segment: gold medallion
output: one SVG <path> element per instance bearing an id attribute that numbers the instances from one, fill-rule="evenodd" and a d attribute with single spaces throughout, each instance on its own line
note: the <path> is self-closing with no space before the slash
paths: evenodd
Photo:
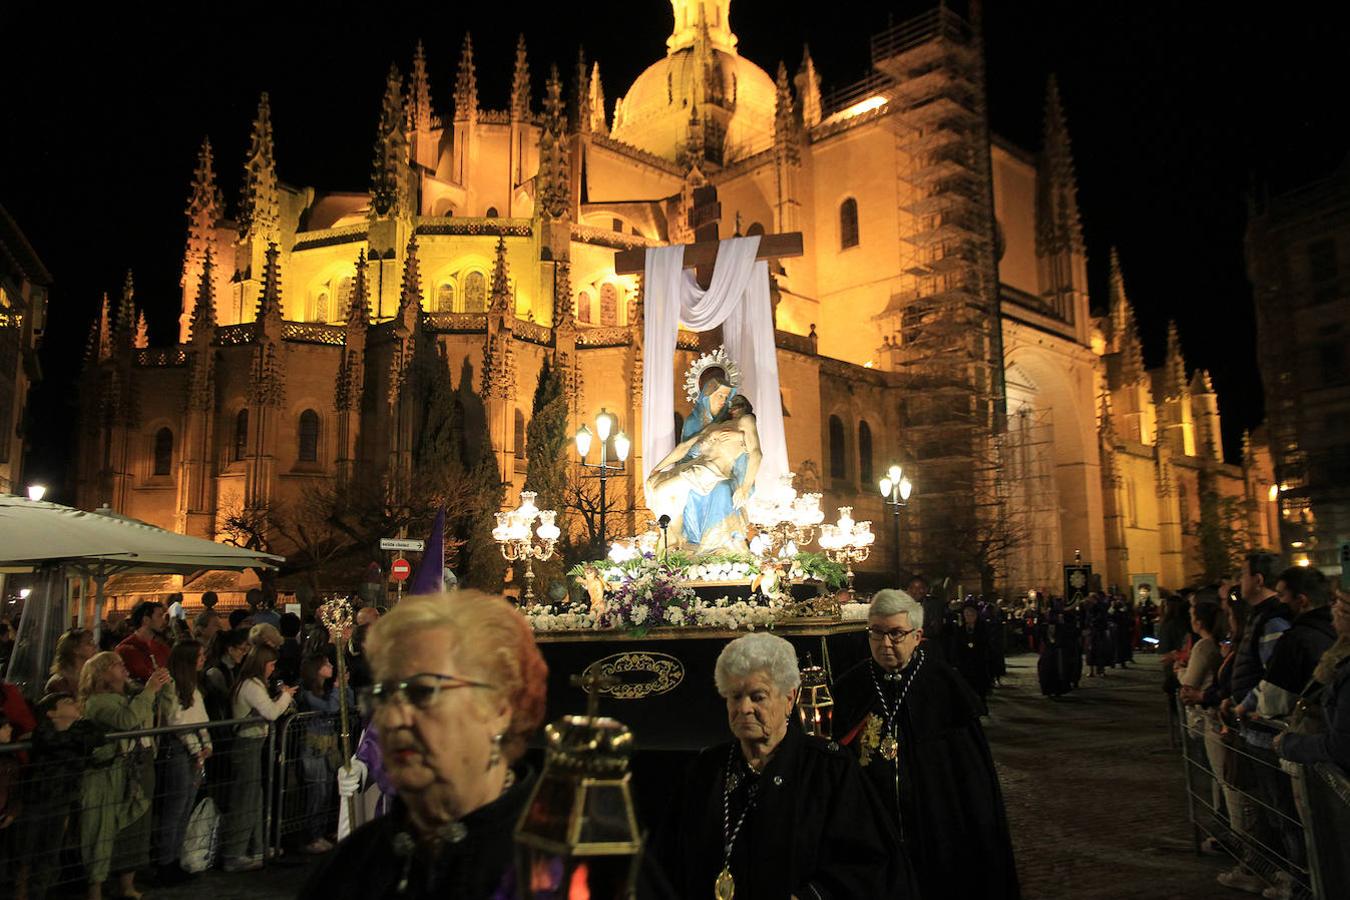
<path id="1" fill-rule="evenodd" d="M 714 894 L 715 900 L 731 900 L 734 896 L 734 880 L 728 866 L 724 867 L 717 877 L 715 884 L 715 889 Z"/>
<path id="2" fill-rule="evenodd" d="M 895 736 L 888 734 L 880 741 L 880 753 L 882 757 L 888 761 L 895 761 L 898 757 L 899 747 L 899 743 Z"/>

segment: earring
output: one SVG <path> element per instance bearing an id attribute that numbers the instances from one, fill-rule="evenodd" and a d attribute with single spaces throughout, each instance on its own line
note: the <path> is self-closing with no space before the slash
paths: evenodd
<path id="1" fill-rule="evenodd" d="M 491 742 L 487 768 L 489 771 L 496 766 L 502 761 L 502 753 L 501 749 L 504 738 L 504 734 L 499 732 L 492 738 Z"/>

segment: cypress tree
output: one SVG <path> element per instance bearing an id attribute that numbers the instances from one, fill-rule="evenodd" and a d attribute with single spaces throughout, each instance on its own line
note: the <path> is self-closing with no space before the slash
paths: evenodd
<path id="1" fill-rule="evenodd" d="M 551 560 L 535 563 L 536 595 L 546 600 L 550 586 L 563 581 L 564 561 L 568 554 L 570 526 L 564 507 L 567 478 L 568 410 L 561 377 L 545 357 L 534 394 L 531 417 L 526 434 L 526 489 L 538 492 L 537 505 L 542 509 L 558 510 L 557 524 L 563 533 Z M 523 578 L 523 565 L 517 565 L 517 578 Z"/>
<path id="2" fill-rule="evenodd" d="M 505 563 L 497 543 L 491 535 L 496 523 L 495 514 L 501 510 L 504 495 L 499 467 L 490 442 L 486 439 L 480 442 L 480 456 L 470 475 L 473 487 L 470 518 L 467 524 L 467 565 L 464 579 L 467 586 L 491 592 L 501 592 Z"/>

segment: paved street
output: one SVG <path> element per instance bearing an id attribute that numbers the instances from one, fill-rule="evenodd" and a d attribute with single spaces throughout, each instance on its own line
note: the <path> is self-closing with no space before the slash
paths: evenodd
<path id="1" fill-rule="evenodd" d="M 1226 867 L 1218 859 L 1193 854 L 1179 753 L 1167 747 L 1166 708 L 1155 661 L 1146 655 L 1137 669 L 1111 670 L 1105 678 L 1085 679 L 1080 690 L 1056 701 L 1041 696 L 1036 682 L 1035 657 L 1027 655 L 1010 660 L 1005 687 L 996 690 L 987 731 L 1003 782 L 1025 899 L 1068 898 L 1075 900 L 1154 900 L 1244 896 L 1217 886 L 1215 876 Z"/>
<path id="2" fill-rule="evenodd" d="M 1025 899 L 1068 898 L 1075 900 L 1160 900 L 1242 896 L 1218 887 L 1213 878 L 1224 867 L 1219 860 L 1193 855 L 1180 766 L 1176 752 L 1168 748 L 1165 727 L 1165 707 L 1152 659 L 1145 656 L 1141 668 L 1113 671 L 1104 679 L 1087 679 L 1080 690 L 1057 701 L 1041 697 L 1036 684 L 1034 656 L 1012 658 L 1006 684 L 995 692 L 987 729 L 1003 781 Z M 207 874 L 182 889 L 154 891 L 154 898 L 196 900 L 205 895 L 220 900 L 266 900 L 293 897 L 310 867 L 304 860 L 286 860 L 254 875 Z"/>

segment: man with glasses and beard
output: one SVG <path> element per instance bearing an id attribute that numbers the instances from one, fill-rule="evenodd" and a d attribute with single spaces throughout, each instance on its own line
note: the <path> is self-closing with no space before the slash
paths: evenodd
<path id="1" fill-rule="evenodd" d="M 897 589 L 877 592 L 868 611 L 867 636 L 871 657 L 838 678 L 834 690 L 841 743 L 850 747 L 899 827 L 903 847 L 916 872 L 923 898 L 1017 898 L 1019 890 L 1004 805 L 993 761 L 979 721 L 983 705 L 955 671 L 922 648 L 924 610 L 911 596 Z"/>

